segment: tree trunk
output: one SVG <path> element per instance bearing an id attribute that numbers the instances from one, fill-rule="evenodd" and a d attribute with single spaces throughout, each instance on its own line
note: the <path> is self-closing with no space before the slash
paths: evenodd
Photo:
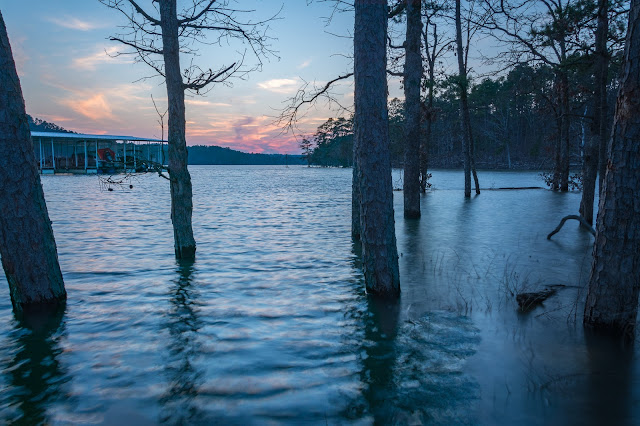
<path id="1" fill-rule="evenodd" d="M 19 79 L 16 70 L 6 29 L 2 15 L 0 13 L 0 160 L 0 233 L 0 255 L 9 286 L 12 303 L 16 313 L 27 312 L 64 304 L 66 293 L 58 260 L 57 250 L 37 167 Z"/>
<path id="2" fill-rule="evenodd" d="M 593 225 L 593 208 L 595 193 L 595 184 L 599 168 L 600 146 L 603 145 L 602 141 L 606 140 L 607 86 L 608 57 L 606 44 L 608 35 L 608 0 L 598 0 L 598 9 L 597 26 L 595 35 L 594 90 L 593 119 L 590 127 L 591 135 L 586 144 L 583 166 L 583 190 L 579 213 L 589 224 Z"/>
<path id="3" fill-rule="evenodd" d="M 583 322 L 592 327 L 632 336 L 636 321 L 640 286 L 640 0 L 632 0 L 622 68 L 622 77 L 617 102 L 612 134 L 608 152 L 609 158 L 602 196 L 599 203 L 593 261 Z"/>
<path id="4" fill-rule="evenodd" d="M 165 73 L 168 101 L 168 165 L 170 180 L 171 204 L 171 216 L 174 232 L 174 243 L 176 257 L 180 259 L 195 259 L 196 245 L 193 235 L 192 224 L 192 214 L 193 208 L 191 180 L 187 165 L 186 128 L 184 89 L 179 59 L 178 22 L 176 4 L 176 0 L 160 0 L 160 7 Z"/>
<path id="5" fill-rule="evenodd" d="M 584 151 L 582 174 L 582 179 L 583 187 L 581 200 L 579 209 L 579 213 L 589 225 L 593 225 L 593 208 L 595 192 L 595 185 L 597 176 L 598 158 L 598 147 L 599 135 L 595 134 L 591 134 L 586 140 Z"/>
<path id="6" fill-rule="evenodd" d="M 355 0 L 354 56 L 355 108 L 354 124 L 356 130 L 354 135 L 360 195 L 360 215 L 362 251 L 362 260 L 366 286 L 369 293 L 390 297 L 399 297 L 400 290 L 398 260 L 395 232 L 388 126 L 386 62 L 386 51 L 388 8 L 386 1 Z"/>
<path id="7" fill-rule="evenodd" d="M 352 223 L 351 230 L 353 240 L 360 240 L 361 229 L 360 228 L 360 199 L 359 176 L 358 162 L 357 159 L 356 139 L 354 138 L 353 166 L 352 181 Z"/>
<path id="8" fill-rule="evenodd" d="M 480 194 L 479 180 L 478 179 L 475 161 L 475 144 L 471 128 L 471 124 L 470 115 L 467 101 L 467 105 L 465 113 L 466 119 L 468 136 L 469 144 L 470 156 L 471 170 L 474 182 L 475 188 L 475 192 L 477 195 Z"/>
<path id="9" fill-rule="evenodd" d="M 434 26 L 434 41 L 431 56 L 428 51 L 429 47 L 428 36 L 428 24 L 423 34 L 426 54 L 428 62 L 428 74 L 429 78 L 427 100 L 427 105 L 425 113 L 426 121 L 426 132 L 424 138 L 421 139 L 420 152 L 420 189 L 422 193 L 426 193 L 428 174 L 428 151 L 431 143 L 433 122 L 435 118 L 434 106 L 435 65 L 437 42 L 437 31 Z"/>
<path id="10" fill-rule="evenodd" d="M 598 147 L 599 151 L 598 160 L 598 169 L 599 191 L 602 192 L 604 176 L 606 172 L 607 158 L 607 147 L 609 139 L 608 112 L 607 77 L 609 62 L 609 53 L 607 49 L 608 30 L 609 22 L 608 18 L 609 8 L 609 4 L 608 0 L 598 0 L 598 17 L 596 33 L 596 46 L 595 50 L 596 58 L 596 67 L 595 80 L 596 88 L 599 98 L 599 105 L 596 106 L 597 110 L 593 112 L 598 118 L 598 129 L 599 139 Z"/>
<path id="11" fill-rule="evenodd" d="M 570 166 L 570 116 L 569 81 L 568 75 L 565 70 L 561 70 L 560 73 L 561 105 L 561 118 L 560 141 L 561 154 L 560 155 L 561 162 L 560 169 L 560 191 L 568 191 L 568 186 Z"/>
<path id="12" fill-rule="evenodd" d="M 420 39 L 422 34 L 421 11 L 421 0 L 406 0 L 407 26 L 406 31 L 404 77 L 405 111 L 405 138 L 403 191 L 404 201 L 404 217 L 409 218 L 419 218 L 421 214 L 420 209 L 420 156 L 421 134 L 420 91 L 422 72 L 422 60 Z"/>
<path id="13" fill-rule="evenodd" d="M 464 157 L 464 197 L 470 197 L 471 193 L 471 154 L 469 126 L 467 121 L 469 118 L 468 110 L 469 111 L 468 105 L 467 86 L 468 86 L 466 68 L 464 62 L 464 52 L 462 44 L 461 13 L 461 7 L 460 0 L 456 0 L 455 11 L 456 37 L 457 54 L 459 73 L 460 109 L 459 113 L 460 119 L 460 128 L 462 140 L 462 146 Z"/>
<path id="14" fill-rule="evenodd" d="M 432 121 L 430 117 L 427 119 L 425 136 L 421 139 L 420 152 L 420 191 L 425 194 L 428 182 L 428 153 L 432 132 Z"/>

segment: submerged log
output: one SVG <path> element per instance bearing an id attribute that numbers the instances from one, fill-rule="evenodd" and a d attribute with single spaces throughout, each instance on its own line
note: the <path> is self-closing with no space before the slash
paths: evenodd
<path id="1" fill-rule="evenodd" d="M 521 311 L 527 311 L 542 303 L 548 298 L 556 293 L 558 289 L 552 288 L 548 288 L 538 292 L 530 292 L 520 293 L 516 295 L 516 300 L 518 304 Z"/>
<path id="2" fill-rule="evenodd" d="M 561 219 L 560 223 L 552 232 L 548 234 L 547 239 L 550 239 L 554 235 L 559 232 L 564 225 L 567 220 L 571 219 L 578 220 L 583 227 L 585 227 L 593 236 L 597 235 L 594 229 L 582 216 L 576 215 L 567 215 Z"/>

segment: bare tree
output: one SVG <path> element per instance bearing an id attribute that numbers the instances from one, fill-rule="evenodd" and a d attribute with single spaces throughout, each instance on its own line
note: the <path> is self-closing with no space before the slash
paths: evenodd
<path id="1" fill-rule="evenodd" d="M 455 13 L 456 39 L 456 44 L 458 67 L 458 81 L 460 104 L 460 120 L 463 150 L 464 156 L 464 169 L 465 187 L 464 191 L 465 197 L 470 197 L 471 193 L 471 174 L 473 174 L 476 195 L 480 193 L 479 184 L 475 165 L 473 141 L 472 136 L 468 97 L 468 58 L 469 48 L 472 31 L 468 21 L 466 36 L 466 43 L 463 47 L 462 33 L 461 0 L 456 0 Z"/>
<path id="2" fill-rule="evenodd" d="M 424 46 L 424 58 L 427 67 L 426 71 L 425 82 L 427 89 L 427 95 L 422 107 L 423 113 L 423 117 L 426 122 L 426 129 L 424 137 L 421 139 L 420 156 L 420 188 L 421 192 L 426 192 L 428 174 L 427 170 L 428 162 L 428 151 L 429 147 L 432 142 L 432 132 L 433 124 L 436 118 L 436 110 L 434 105 L 436 66 L 438 61 L 441 56 L 451 45 L 451 40 L 441 35 L 438 29 L 438 18 L 447 7 L 446 2 L 428 2 L 423 9 L 425 22 L 422 35 Z"/>
<path id="3" fill-rule="evenodd" d="M 608 148 L 608 163 L 602 195 L 599 204 L 593 260 L 584 315 L 584 323 L 591 327 L 625 334 L 631 338 L 636 322 L 640 289 L 640 139 L 640 69 L 640 0 L 632 0 L 625 47 L 621 86 L 619 90 L 612 133 Z"/>
<path id="4" fill-rule="evenodd" d="M 0 242 L 0 255 L 9 286 L 14 311 L 18 313 L 41 309 L 45 306 L 53 307 L 64 304 L 67 297 L 58 260 L 57 250 L 38 171 L 20 84 L 3 18 L 0 13 L 0 159 Z"/>
<path id="5" fill-rule="evenodd" d="M 360 227 L 360 240 L 362 244 L 362 260 L 366 286 L 370 293 L 390 297 L 398 297 L 400 290 L 398 259 L 395 232 L 388 129 L 386 50 L 387 40 L 388 10 L 387 1 L 355 0 L 354 52 L 355 107 L 354 126 L 354 169 L 355 173 L 354 188 L 354 204 L 358 207 Z"/>
<path id="6" fill-rule="evenodd" d="M 190 0 L 179 14 L 176 0 L 153 0 L 149 11 L 133 0 L 98 0 L 103 4 L 122 13 L 126 17 L 127 23 L 122 34 L 111 37 L 112 41 L 119 42 L 131 49 L 120 54 L 134 55 L 137 60 L 148 65 L 165 80 L 168 98 L 168 165 L 171 195 L 171 218 L 173 223 L 175 252 L 177 258 L 191 259 L 195 257 L 196 245 L 192 228 L 192 212 L 193 208 L 191 179 L 187 166 L 185 103 L 185 90 L 198 94 L 208 91 L 216 83 L 228 83 L 230 78 L 242 76 L 261 67 L 263 58 L 273 54 L 269 44 L 270 40 L 266 33 L 267 23 L 275 17 L 262 21 L 255 21 L 242 18 L 254 11 L 235 8 L 234 0 Z M 228 43 L 239 41 L 245 48 L 235 60 L 231 60 L 215 69 L 203 69 L 192 61 L 185 70 L 180 66 L 181 55 L 197 55 L 197 44 L 217 44 Z M 247 50 L 258 60 L 254 65 L 246 66 L 245 61 Z"/>
<path id="7" fill-rule="evenodd" d="M 572 90 L 569 77 L 570 68 L 582 57 L 579 53 L 583 51 L 585 46 L 585 37 L 590 37 L 587 24 L 592 18 L 593 3 L 576 0 L 527 0 L 521 1 L 483 0 L 486 20 L 482 25 L 495 38 L 509 47 L 508 51 L 502 55 L 508 63 L 540 63 L 550 66 L 555 72 L 556 110 L 558 133 L 555 149 L 555 164 L 551 188 L 565 191 L 569 190 L 570 144 L 570 127 L 572 116 L 570 101 Z"/>

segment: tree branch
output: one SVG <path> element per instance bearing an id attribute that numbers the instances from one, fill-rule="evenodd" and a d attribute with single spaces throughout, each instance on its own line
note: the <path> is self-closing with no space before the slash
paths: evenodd
<path id="1" fill-rule="evenodd" d="M 206 7 L 205 7 L 199 12 L 193 16 L 189 18 L 178 20 L 178 25 L 181 26 L 186 23 L 193 22 L 197 20 L 210 10 L 210 7 L 218 0 L 210 0 L 210 1 Z"/>
<path id="2" fill-rule="evenodd" d="M 136 11 L 137 12 L 150 22 L 151 24 L 155 26 L 159 26 L 161 22 L 160 21 L 159 19 L 154 18 L 151 16 L 138 5 L 135 1 L 136 0 L 128 0 L 131 5 L 133 6 Z"/>
<path id="3" fill-rule="evenodd" d="M 116 37 L 110 37 L 109 40 L 112 41 L 117 41 L 125 45 L 129 46 L 133 48 L 137 51 L 140 52 L 144 52 L 150 54 L 156 54 L 161 55 L 163 54 L 163 50 L 155 49 L 142 46 L 139 45 L 133 42 L 130 42 L 120 38 Z"/>
<path id="4" fill-rule="evenodd" d="M 561 219 L 559 224 L 552 232 L 548 234 L 547 238 L 548 240 L 554 235 L 559 232 L 567 220 L 572 219 L 579 221 L 581 226 L 585 227 L 594 237 L 596 235 L 596 231 L 593 228 L 582 216 L 576 215 L 567 215 Z"/>

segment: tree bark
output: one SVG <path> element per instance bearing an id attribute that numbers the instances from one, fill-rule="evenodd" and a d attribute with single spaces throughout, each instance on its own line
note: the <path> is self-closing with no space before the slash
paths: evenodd
<path id="1" fill-rule="evenodd" d="M 421 0 L 406 0 L 407 27 L 406 31 L 404 77 L 405 111 L 405 136 L 403 192 L 404 202 L 404 217 L 409 218 L 419 218 L 421 214 L 420 209 L 420 157 L 421 135 L 420 90 L 422 73 L 421 36 L 422 32 L 421 11 Z"/>
<path id="2" fill-rule="evenodd" d="M 9 286 L 12 303 L 16 313 L 26 312 L 63 305 L 66 299 L 66 293 L 58 260 L 57 250 L 38 171 L 26 113 L 24 101 L 3 17 L 0 13 L 0 160 L 0 233 L 0 255 Z"/>
<path id="3" fill-rule="evenodd" d="M 608 18 L 609 8 L 609 4 L 608 0 L 598 0 L 598 13 L 596 35 L 596 67 L 595 80 L 596 88 L 599 98 L 599 105 L 596 105 L 597 110 L 593 112 L 598 118 L 598 123 L 594 122 L 594 129 L 596 124 L 599 126 L 598 131 L 599 136 L 598 147 L 599 151 L 598 160 L 598 174 L 599 192 L 602 193 L 603 183 L 604 176 L 606 172 L 607 158 L 607 149 L 609 138 L 609 129 L 607 117 L 608 113 L 607 77 L 609 62 L 609 53 L 607 49 L 608 30 L 609 22 Z"/>
<path id="4" fill-rule="evenodd" d="M 460 0 L 456 0 L 455 9 L 456 40 L 459 75 L 460 109 L 459 113 L 460 121 L 460 128 L 462 140 L 462 146 L 464 157 L 464 197 L 470 197 L 471 193 L 471 150 L 470 135 L 469 131 L 470 127 L 468 123 L 469 117 L 469 113 L 467 87 L 468 86 L 466 68 L 464 62 L 464 52 L 462 44 L 461 13 L 461 7 Z"/>
<path id="5" fill-rule="evenodd" d="M 595 34 L 594 77 L 593 118 L 590 128 L 590 136 L 585 147 L 583 166 L 583 189 L 579 212 L 582 217 L 591 225 L 593 225 L 593 208 L 595 193 L 595 185 L 598 173 L 600 157 L 600 147 L 606 139 L 607 87 L 608 56 L 606 43 L 608 35 L 608 0 L 598 0 L 598 9 L 597 26 Z"/>
<path id="6" fill-rule="evenodd" d="M 433 123 L 435 119 L 434 102 L 435 64 L 437 53 L 438 37 L 436 28 L 434 25 L 433 43 L 431 55 L 429 51 L 429 41 L 428 36 L 429 26 L 428 21 L 423 36 L 428 68 L 428 82 L 427 105 L 425 109 L 426 127 L 426 131 L 424 136 L 421 140 L 420 151 L 420 189 L 422 193 L 426 192 L 428 176 L 428 152 L 432 137 Z"/>
<path id="7" fill-rule="evenodd" d="M 593 260 L 583 322 L 589 326 L 632 337 L 637 315 L 640 286 L 640 0 L 632 0 L 622 68 L 622 77 L 617 102 L 612 134 L 608 150 L 608 162 L 603 191 L 599 204 Z"/>
<path id="8" fill-rule="evenodd" d="M 174 232 L 174 244 L 176 257 L 180 259 L 195 259 L 196 246 L 192 228 L 192 214 L 193 208 L 191 179 L 187 166 L 186 125 L 184 94 L 185 87 L 182 79 L 179 56 L 178 22 L 176 4 L 176 0 L 160 0 L 160 9 L 163 46 L 164 68 L 168 99 L 168 165 L 170 180 L 171 204 L 171 216 Z"/>
<path id="9" fill-rule="evenodd" d="M 398 260 L 395 232 L 388 126 L 386 63 L 386 52 L 388 9 L 386 0 L 355 0 L 354 54 L 355 110 L 354 122 L 355 132 L 354 136 L 358 175 L 358 185 L 360 193 L 360 220 L 363 268 L 367 292 L 387 297 L 398 297 L 400 292 Z"/>
<path id="10" fill-rule="evenodd" d="M 352 177 L 352 223 L 351 230 L 353 240 L 360 240 L 361 231 L 360 224 L 360 198 L 359 177 L 359 173 L 357 157 L 356 140 L 354 136 L 353 170 Z M 355 125 L 354 127 L 354 133 L 355 131 Z"/>
<path id="11" fill-rule="evenodd" d="M 560 141 L 561 153 L 560 157 L 561 161 L 560 170 L 560 190 L 565 192 L 568 191 L 568 186 L 570 166 L 570 119 L 571 113 L 570 109 L 569 88 L 569 78 L 567 72 L 561 69 L 560 74 L 561 104 L 561 118 Z"/>
<path id="12" fill-rule="evenodd" d="M 469 141 L 470 159 L 471 171 L 474 182 L 475 192 L 477 195 L 480 194 L 479 180 L 478 179 L 475 161 L 475 144 L 471 127 L 471 123 L 470 114 L 467 102 L 467 108 L 465 112 L 467 127 L 468 137 Z"/>
<path id="13" fill-rule="evenodd" d="M 582 179 L 583 187 L 581 200 L 579 208 L 579 213 L 589 225 L 593 226 L 593 208 L 595 193 L 595 185 L 597 176 L 598 160 L 598 150 L 599 134 L 592 134 L 587 138 L 584 150 L 584 154 L 582 172 Z"/>

